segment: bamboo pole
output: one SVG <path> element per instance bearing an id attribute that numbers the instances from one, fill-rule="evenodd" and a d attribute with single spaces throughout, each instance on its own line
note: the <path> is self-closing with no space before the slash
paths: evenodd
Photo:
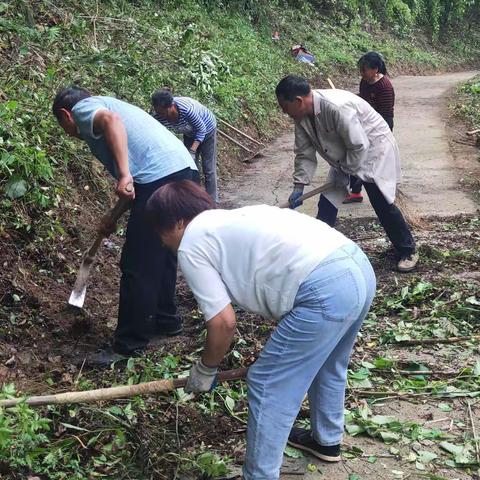
<path id="1" fill-rule="evenodd" d="M 28 398 L 17 398 L 4 400 L 0 401 L 0 407 L 11 407 L 24 402 L 28 405 L 35 406 L 59 404 L 86 403 L 100 401 L 104 401 L 124 398 L 128 398 L 139 395 L 145 395 L 171 391 L 175 389 L 184 387 L 187 381 L 187 377 L 183 378 L 160 380 L 137 384 L 97 389 L 93 390 L 68 392 L 58 394 L 35 396 Z M 247 368 L 219 372 L 217 376 L 217 381 L 219 382 L 242 379 L 246 378 Z"/>
<path id="2" fill-rule="evenodd" d="M 326 79 L 329 84 L 330 88 L 332 89 L 336 89 L 335 85 L 334 84 L 330 78 L 328 76 L 327 79 Z"/>
<path id="3" fill-rule="evenodd" d="M 217 118 L 218 120 L 225 125 L 241 135 L 255 143 L 259 145 L 259 146 L 263 146 L 263 144 L 257 140 L 243 132 L 227 122 L 222 119 L 218 117 Z"/>

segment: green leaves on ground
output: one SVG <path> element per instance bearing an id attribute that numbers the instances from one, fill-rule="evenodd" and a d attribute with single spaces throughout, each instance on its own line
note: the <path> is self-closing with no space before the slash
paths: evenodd
<path id="1" fill-rule="evenodd" d="M 445 438 L 445 433 L 435 429 L 428 429 L 415 422 L 402 422 L 398 420 L 393 416 L 377 415 L 372 416 L 369 407 L 365 406 L 346 412 L 345 416 L 346 430 L 352 436 L 363 434 L 376 438 L 380 438 L 383 442 L 388 444 L 402 440 L 405 441 L 415 441 L 427 439 L 434 439 Z"/>

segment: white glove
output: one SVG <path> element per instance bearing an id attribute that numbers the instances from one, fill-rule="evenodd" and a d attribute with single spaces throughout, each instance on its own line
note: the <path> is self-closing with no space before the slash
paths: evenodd
<path id="1" fill-rule="evenodd" d="M 218 369 L 217 367 L 211 367 L 205 366 L 200 359 L 190 370 L 188 379 L 184 390 L 188 393 L 205 392 L 211 390 L 216 378 L 216 376 Z"/>

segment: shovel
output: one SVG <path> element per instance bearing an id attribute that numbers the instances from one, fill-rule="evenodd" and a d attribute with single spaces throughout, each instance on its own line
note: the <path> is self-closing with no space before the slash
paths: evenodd
<path id="1" fill-rule="evenodd" d="M 103 233 L 98 233 L 93 243 L 90 247 L 84 254 L 73 289 L 67 303 L 78 308 L 82 308 L 85 300 L 87 282 L 90 274 L 91 267 L 95 258 L 95 256 L 103 240 L 107 236 Z M 108 214 L 108 219 L 109 223 L 115 224 L 127 209 L 130 201 L 128 199 L 120 198 L 112 209 Z"/>

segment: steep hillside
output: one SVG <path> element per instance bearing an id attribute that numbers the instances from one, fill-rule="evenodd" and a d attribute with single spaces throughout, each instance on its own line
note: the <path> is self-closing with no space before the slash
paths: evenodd
<path id="1" fill-rule="evenodd" d="M 151 92 L 168 85 L 177 93 L 200 99 L 221 117 L 266 143 L 283 129 L 286 121 L 277 107 L 273 92 L 277 81 L 286 73 L 302 73 L 325 88 L 327 75 L 340 87 L 357 82 L 356 59 L 370 48 L 383 52 L 392 73 L 423 73 L 471 67 L 479 63 L 480 44 L 475 27 L 479 18 L 479 1 L 399 0 L 251 1 L 215 0 L 159 1 L 13 0 L 0 3 L 0 274 L 0 380 L 3 384 L 2 397 L 93 388 L 178 376 L 187 370 L 204 338 L 199 312 L 188 288 L 180 281 L 177 297 L 185 325 L 184 335 L 156 346 L 146 356 L 129 362 L 125 371 L 94 372 L 83 368 L 83 358 L 108 338 L 116 321 L 119 253 L 123 240 L 122 228 L 106 242 L 95 265 L 84 312 L 71 312 L 66 304 L 83 249 L 90 243 L 99 216 L 112 203 L 112 183 L 81 143 L 67 139 L 49 111 L 57 88 L 75 82 L 99 94 L 114 95 L 148 109 Z M 220 478 L 243 461 L 247 389 L 240 383 L 225 385 L 193 401 L 180 390 L 174 394 L 92 406 L 0 409 L 0 479 L 164 479 Z M 445 371 L 455 369 L 454 380 L 410 380 L 399 377 L 401 371 L 419 366 L 400 357 L 385 359 L 398 334 L 419 337 L 478 334 L 472 318 L 478 316 L 478 225 L 477 218 L 456 218 L 446 223 L 437 219 L 423 235 L 431 245 L 421 253 L 426 258 L 419 276 L 392 280 L 388 254 L 376 247 L 384 241 L 379 224 L 351 225 L 351 235 L 361 241 L 375 264 L 382 289 L 349 373 L 353 387 L 364 387 L 367 382 L 379 389 L 445 394 L 460 426 L 463 416 L 461 401 L 449 397 L 453 387 L 476 394 L 480 366 L 471 364 L 479 350 L 472 341 L 461 357 L 455 349 L 446 348 Z M 386 453 L 386 446 L 376 443 L 378 458 L 386 457 L 393 472 L 412 459 L 409 441 L 444 436 L 422 430 L 422 415 L 373 431 L 354 391 L 349 398 L 350 422 L 388 440 L 389 428 L 402 432 L 402 453 Z M 251 364 L 274 325 L 239 311 L 239 335 L 222 368 L 233 368 Z M 240 187 L 242 151 L 222 140 L 219 164 L 222 185 L 228 181 Z M 301 64 L 290 56 L 291 45 L 303 42 L 316 56 L 315 66 Z M 346 457 L 366 463 L 362 449 L 353 446 Z M 464 458 L 472 459 L 474 444 L 469 438 Z M 455 441 L 461 442 L 463 431 L 456 423 Z M 384 475 L 378 462 L 371 478 Z M 372 453 L 371 446 L 365 438 L 359 444 Z M 428 356 L 428 368 L 441 368 Z M 449 468 L 458 466 L 448 456 Z M 432 243 L 430 234 L 442 238 Z M 271 40 L 276 31 L 280 40 Z"/>

